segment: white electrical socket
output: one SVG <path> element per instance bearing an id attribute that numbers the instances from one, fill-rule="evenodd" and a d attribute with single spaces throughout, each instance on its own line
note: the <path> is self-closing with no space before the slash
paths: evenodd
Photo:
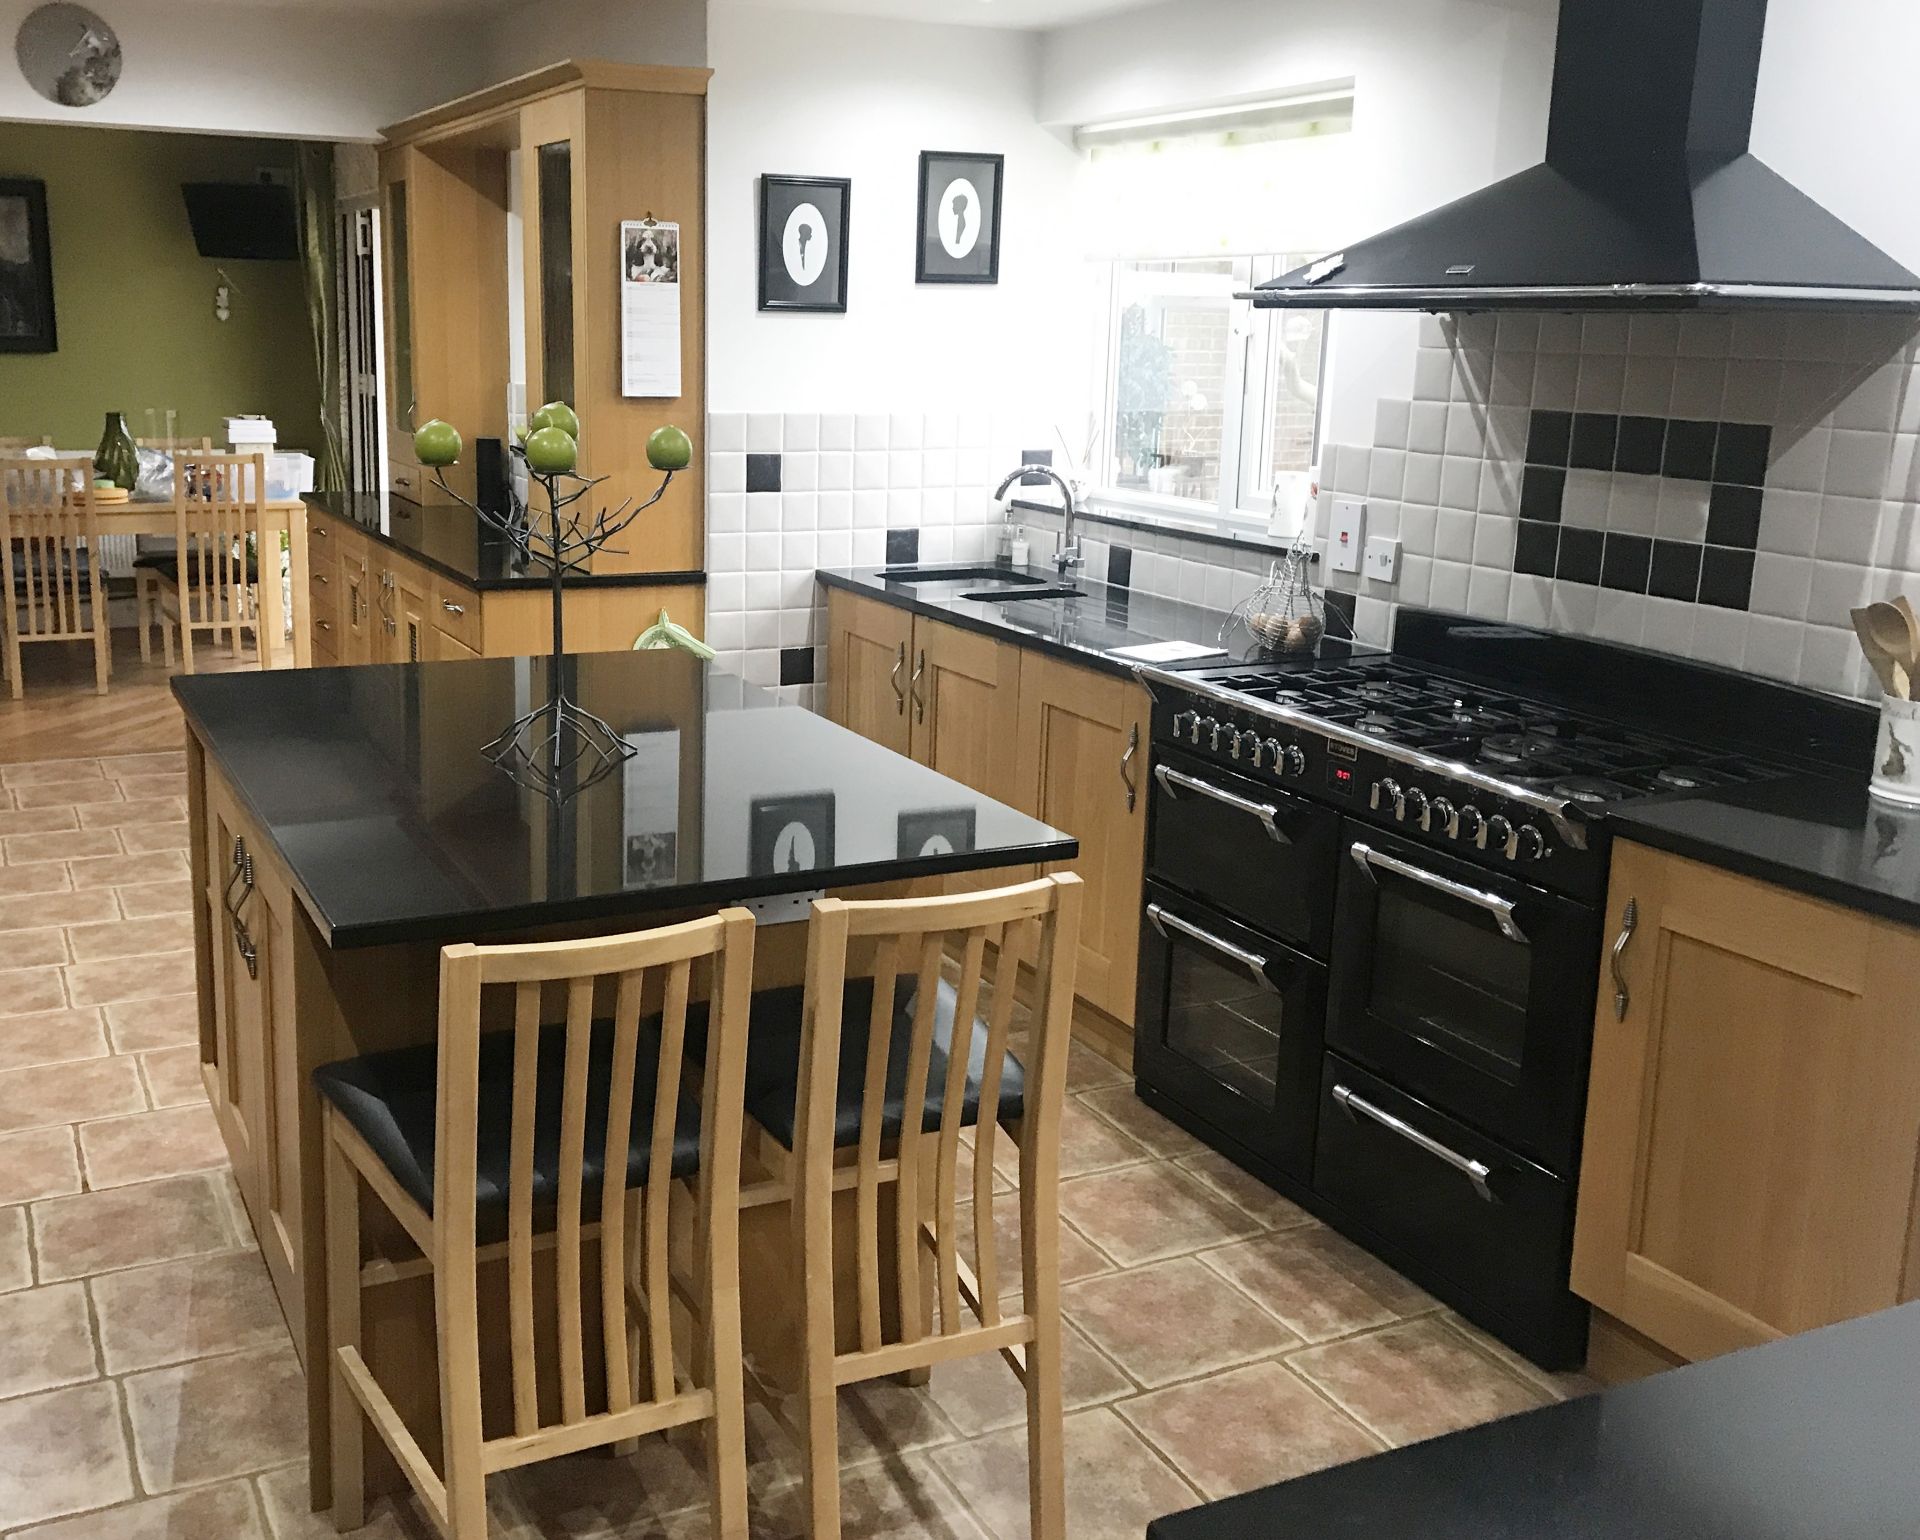
<path id="1" fill-rule="evenodd" d="M 1400 553 L 1400 540 L 1386 537 L 1374 537 L 1365 541 L 1363 571 L 1369 579 L 1389 583 L 1397 581 Z"/>
<path id="2" fill-rule="evenodd" d="M 1335 498 L 1332 503 L 1329 536 L 1329 568 L 1335 572 L 1359 573 L 1361 566 L 1366 504 L 1361 499 Z"/>

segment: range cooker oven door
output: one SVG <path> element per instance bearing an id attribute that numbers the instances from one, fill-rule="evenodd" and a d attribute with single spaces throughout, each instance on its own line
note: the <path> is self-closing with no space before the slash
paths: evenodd
<path id="1" fill-rule="evenodd" d="M 1588 906 L 1348 821 L 1341 859 L 1330 986 L 1328 1043 L 1425 1102 L 1449 1113 L 1560 1175 L 1571 1175 L 1581 1129 L 1598 957 L 1598 916 Z"/>
<path id="2" fill-rule="evenodd" d="M 1148 883 L 1143 923 L 1136 1042 L 1136 1075 L 1142 1084 L 1158 1091 L 1212 1127 L 1243 1154 L 1305 1182 L 1311 1167 L 1323 1034 L 1326 974 L 1322 964 L 1163 885 Z"/>

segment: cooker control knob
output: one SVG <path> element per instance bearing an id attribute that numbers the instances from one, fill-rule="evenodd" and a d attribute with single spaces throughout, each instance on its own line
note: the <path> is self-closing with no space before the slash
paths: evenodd
<path id="1" fill-rule="evenodd" d="M 1370 799 L 1370 808 L 1377 811 L 1392 807 L 1398 812 L 1399 816 L 1404 816 L 1403 792 L 1398 782 L 1390 778 L 1384 778 L 1372 784 Z"/>
<path id="2" fill-rule="evenodd" d="M 1513 826 L 1504 816 L 1496 814 L 1489 818 L 1482 829 L 1477 842 L 1480 848 L 1506 852 L 1510 854 L 1514 835 Z"/>
<path id="3" fill-rule="evenodd" d="M 1457 811 L 1446 797 L 1435 797 L 1431 801 L 1427 817 L 1422 820 L 1422 830 L 1441 832 L 1451 838 L 1459 836 L 1456 823 Z"/>
<path id="4" fill-rule="evenodd" d="M 1230 723 L 1220 721 L 1216 719 L 1208 719 L 1210 728 L 1210 741 L 1209 745 L 1212 751 L 1217 753 L 1221 746 L 1221 735 L 1223 730 L 1232 735 L 1233 730 Z"/>
<path id="5" fill-rule="evenodd" d="M 1276 766 L 1282 774 L 1295 776 L 1304 775 L 1306 767 L 1306 757 L 1303 750 L 1297 745 L 1290 745 L 1282 748 L 1276 740 L 1269 740 L 1274 749 Z"/>
<path id="6" fill-rule="evenodd" d="M 1196 746 L 1200 743 L 1202 734 L 1208 732 L 1217 732 L 1219 723 L 1211 717 L 1202 717 L 1195 714 L 1189 730 L 1189 741 Z"/>
<path id="7" fill-rule="evenodd" d="M 1457 838 L 1484 842 L 1484 818 L 1480 811 L 1469 803 L 1460 807 L 1456 818 Z"/>
<path id="8" fill-rule="evenodd" d="M 1262 741 L 1257 731 L 1247 730 L 1239 734 L 1234 745 L 1234 756 L 1237 760 L 1244 752 L 1249 758 L 1253 768 L 1258 769 Z"/>
<path id="9" fill-rule="evenodd" d="M 1200 716 L 1195 710 L 1176 712 L 1172 722 L 1172 732 L 1176 740 L 1189 734 L 1198 722 Z"/>
<path id="10" fill-rule="evenodd" d="M 1541 830 L 1530 824 L 1523 825 L 1517 830 L 1513 852 L 1518 859 L 1535 860 L 1543 858 L 1546 853 L 1546 842 Z"/>
<path id="11" fill-rule="evenodd" d="M 1423 830 L 1427 827 L 1430 814 L 1430 802 L 1426 793 L 1416 788 L 1407 790 L 1400 806 L 1396 808 L 1396 817 L 1404 820 L 1410 817 L 1417 820 Z"/>

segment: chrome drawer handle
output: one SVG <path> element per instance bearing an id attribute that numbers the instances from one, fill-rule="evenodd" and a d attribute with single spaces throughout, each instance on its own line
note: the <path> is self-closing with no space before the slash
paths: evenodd
<path id="1" fill-rule="evenodd" d="M 1359 1096 L 1346 1086 L 1337 1084 L 1331 1094 L 1335 1104 L 1351 1117 L 1356 1115 L 1365 1117 L 1457 1170 L 1467 1177 L 1482 1200 L 1491 1203 L 1499 1201 L 1488 1184 L 1493 1169 L 1483 1162 L 1465 1156 L 1429 1136 L 1405 1121 Z"/>
<path id="2" fill-rule="evenodd" d="M 1149 921 L 1164 939 L 1170 929 L 1232 960 L 1245 969 L 1262 989 L 1270 993 L 1280 992 L 1267 973 L 1270 960 L 1168 912 L 1160 904 L 1148 904 L 1145 912 Z"/>
<path id="3" fill-rule="evenodd" d="M 1131 765 L 1138 753 L 1140 738 L 1140 729 L 1137 722 L 1130 726 L 1127 744 L 1119 762 L 1119 773 L 1126 795 L 1126 810 L 1130 815 L 1136 809 L 1138 789 L 1131 772 Z"/>
<path id="4" fill-rule="evenodd" d="M 462 615 L 466 613 L 465 607 L 450 601 L 441 600 L 443 609 L 447 613 L 455 615 Z"/>
<path id="5" fill-rule="evenodd" d="M 926 652 L 922 648 L 909 682 L 909 692 L 914 704 L 916 722 L 924 722 L 927 702 L 921 691 L 920 684 L 926 670 Z"/>
<path id="6" fill-rule="evenodd" d="M 1624 1020 L 1630 1004 L 1630 993 L 1623 967 L 1623 955 L 1637 927 L 1637 900 L 1630 897 L 1624 909 L 1621 928 L 1610 950 L 1610 968 L 1615 987 L 1614 1012 L 1617 1020 Z"/>
<path id="7" fill-rule="evenodd" d="M 1167 794 L 1177 800 L 1176 786 L 1190 790 L 1259 820 L 1269 837 L 1276 843 L 1291 844 L 1290 836 L 1280 829 L 1276 822 L 1280 809 L 1272 804 L 1256 802 L 1163 764 L 1154 769 L 1155 778 Z"/>
<path id="8" fill-rule="evenodd" d="M 907 695 L 901 681 L 901 676 L 906 664 L 907 644 L 903 642 L 899 645 L 895 663 L 890 672 L 889 681 L 897 700 L 897 714 L 905 715 Z"/>
<path id="9" fill-rule="evenodd" d="M 1349 854 L 1357 867 L 1371 880 L 1374 868 L 1387 871 L 1466 903 L 1489 914 L 1505 937 L 1521 945 L 1531 944 L 1512 916 L 1516 905 L 1512 899 L 1427 871 L 1357 840 L 1350 848 Z"/>
<path id="10" fill-rule="evenodd" d="M 240 910 L 254 890 L 253 860 L 242 838 L 235 838 L 233 857 L 234 869 L 223 893 L 223 905 L 229 914 L 236 949 L 246 965 L 250 979 L 258 979 L 257 949 L 251 938 L 249 929 L 240 915 Z M 241 885 L 238 897 L 232 896 L 236 882 Z"/>

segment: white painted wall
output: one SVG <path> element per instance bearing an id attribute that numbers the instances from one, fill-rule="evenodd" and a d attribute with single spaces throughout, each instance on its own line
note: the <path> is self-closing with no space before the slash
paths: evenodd
<path id="1" fill-rule="evenodd" d="M 1030 33 L 768 10 L 717 1 L 709 14 L 709 295 L 710 405 L 714 412 L 820 410 L 996 412 L 1041 408 L 1048 423 L 1083 389 L 1084 347 L 1063 323 L 1082 288 L 1071 227 L 1073 151 L 1036 121 L 1039 39 Z M 846 315 L 760 313 L 757 308 L 758 176 L 770 172 L 852 178 L 849 305 Z M 923 149 L 998 151 L 1006 156 L 1001 282 L 995 286 L 917 285 L 914 276 L 918 152 Z"/>
<path id="2" fill-rule="evenodd" d="M 707 62 L 707 0 L 542 0 L 537 4 L 513 4 L 484 20 L 479 27 L 480 62 L 486 81 L 501 80 L 568 58 L 597 58 L 659 65 L 700 66 Z"/>

